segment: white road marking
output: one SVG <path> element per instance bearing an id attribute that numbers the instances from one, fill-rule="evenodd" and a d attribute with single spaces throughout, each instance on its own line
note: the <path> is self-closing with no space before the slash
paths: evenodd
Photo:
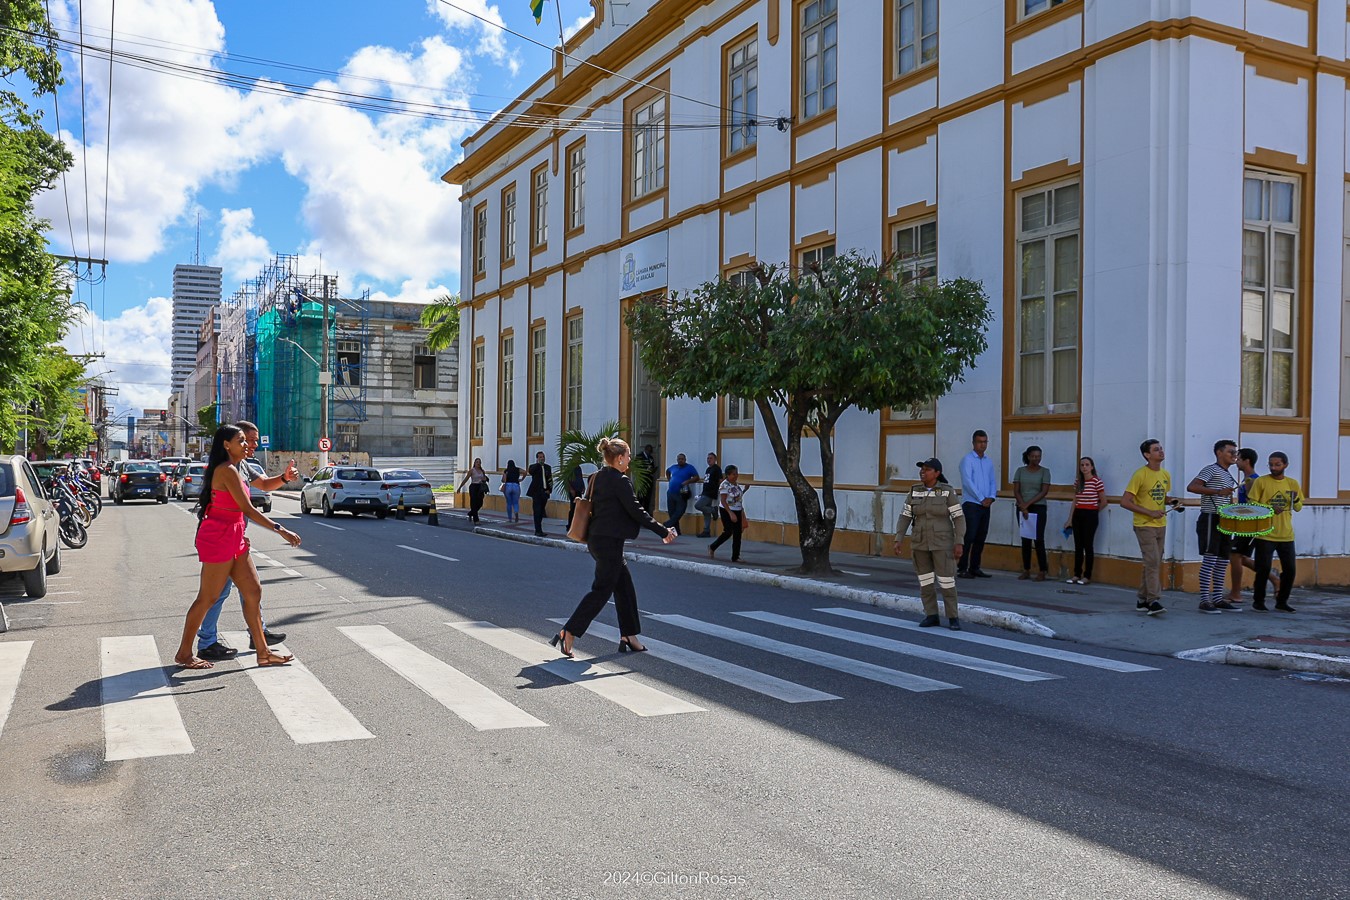
<path id="1" fill-rule="evenodd" d="M 641 716 L 654 716 L 696 712 L 705 710 L 674 696 L 643 684 L 618 671 L 585 661 L 592 658 L 576 650 L 574 659 L 559 658 L 558 652 L 547 644 L 485 622 L 460 622 L 447 624 L 530 665 L 538 666 L 556 676 L 576 684 Z"/>
<path id="2" fill-rule="evenodd" d="M 1052 680 L 1062 677 L 1052 674 L 935 649 L 919 645 L 766 612 L 735 612 L 736 615 L 816 634 L 969 670 L 1025 682 Z"/>
<path id="3" fill-rule="evenodd" d="M 458 562 L 458 559 L 405 545 L 395 545 L 402 549 L 421 554 L 438 558 L 447 561 Z"/>
<path id="4" fill-rule="evenodd" d="M 820 608 L 815 611 L 909 630 L 929 632 L 931 636 L 968 642 L 1053 659 L 1124 673 L 1159 671 L 1156 667 L 1151 667 L 1059 649 L 1038 646 L 1001 638 L 942 629 L 920 629 L 917 623 L 864 611 L 844 608 Z"/>
<path id="5" fill-rule="evenodd" d="M 827 693 L 713 657 L 644 636 L 640 639 L 653 656 L 675 664 L 789 703 L 811 702 L 841 699 L 839 696 Z M 617 644 L 621 635 L 618 629 L 594 622 L 587 632 Z M 549 620 L 563 626 L 567 620 L 559 618 Z"/>
<path id="6" fill-rule="evenodd" d="M 679 615 L 650 614 L 653 619 L 762 650 L 914 692 L 959 689 L 957 685 L 884 667 L 871 663 L 788 643 Z"/>
<path id="7" fill-rule="evenodd" d="M 347 530 L 341 527 L 327 524 L 322 522 L 314 522 L 313 524 L 317 525 L 334 530 L 344 531 Z"/>
<path id="8" fill-rule="evenodd" d="M 418 648 L 383 626 L 340 626 L 341 632 L 398 674 L 479 731 L 528 727 L 548 727 L 546 723 L 511 704 L 450 665 Z"/>
<path id="9" fill-rule="evenodd" d="M 18 683 L 34 641 L 14 641 L 0 643 L 0 732 L 1 734 L 16 695 Z"/>
<path id="10" fill-rule="evenodd" d="M 283 568 L 281 571 L 285 574 L 292 577 L 303 577 L 300 572 L 291 568 Z"/>
<path id="11" fill-rule="evenodd" d="M 259 669 L 256 654 L 242 652 L 234 659 L 240 668 L 246 671 L 272 710 L 279 723 L 296 744 L 304 744 L 367 739 L 374 737 L 319 681 L 298 658 L 284 666 Z M 249 635 L 243 632 L 230 632 L 225 635 L 227 643 L 240 647 L 247 646 Z M 275 644 L 273 649 L 284 655 L 288 653 L 284 644 Z"/>
<path id="12" fill-rule="evenodd" d="M 859 577 L 871 577 L 869 573 L 859 572 L 849 570 L 839 569 L 842 573 L 851 575 Z"/>
<path id="13" fill-rule="evenodd" d="M 261 561 L 272 567 L 280 565 L 274 560 L 264 553 L 254 550 L 251 555 L 255 561 L 255 567 L 258 560 Z"/>
<path id="14" fill-rule="evenodd" d="M 118 760 L 193 753 L 194 748 L 184 726 L 165 676 L 154 637 L 144 636 L 107 637 L 101 639 L 101 687 L 106 753 L 107 760 Z"/>
<path id="15" fill-rule="evenodd" d="M 320 589 L 327 590 L 329 589 L 326 586 L 321 583 L 315 582 L 314 586 Z"/>

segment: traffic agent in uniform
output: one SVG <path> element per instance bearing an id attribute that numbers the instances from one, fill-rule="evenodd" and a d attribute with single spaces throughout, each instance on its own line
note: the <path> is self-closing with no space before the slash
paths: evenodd
<path id="1" fill-rule="evenodd" d="M 906 499 L 896 527 L 895 549 L 898 555 L 902 539 L 912 524 L 911 550 L 915 569 L 918 576 L 925 617 L 919 624 L 922 628 L 940 625 L 936 595 L 941 590 L 950 629 L 960 630 L 955 577 L 956 565 L 962 554 L 966 524 L 957 490 L 948 483 L 942 473 L 942 464 L 937 458 L 932 458 L 918 462 L 920 482 L 912 487 Z"/>

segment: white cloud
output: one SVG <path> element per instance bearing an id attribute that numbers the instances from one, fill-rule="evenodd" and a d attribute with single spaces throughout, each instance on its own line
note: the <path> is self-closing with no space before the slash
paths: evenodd
<path id="1" fill-rule="evenodd" d="M 455 295 L 459 292 L 442 284 L 431 284 L 409 280 L 401 285 L 398 293 L 392 295 L 382 291 L 373 291 L 371 295 L 371 301 L 386 301 L 422 305 L 427 305 L 436 301 L 447 295 Z"/>
<path id="2" fill-rule="evenodd" d="M 594 18 L 594 8 L 588 13 L 580 16 L 564 29 L 564 37 L 569 40 Z"/>
<path id="3" fill-rule="evenodd" d="M 171 371 L 172 299 L 154 296 L 142 304 L 125 310 L 115 318 L 104 321 L 94 311 L 82 310 L 78 321 L 61 343 L 72 353 L 82 353 L 88 337 L 92 335 L 106 358 L 91 361 L 88 371 L 92 374 L 106 371 L 105 382 L 119 390 L 118 396 L 110 399 L 110 404 L 119 415 L 131 410 L 138 415 L 142 408 L 164 408 L 167 403 Z"/>
<path id="4" fill-rule="evenodd" d="M 441 0 L 427 0 L 427 9 L 450 29 L 481 31 L 476 51 L 489 57 L 500 64 L 506 65 L 514 76 L 519 70 L 519 59 L 507 50 L 505 43 L 505 23 L 496 5 L 491 5 L 481 0 L 452 0 L 453 5 Z"/>
<path id="5" fill-rule="evenodd" d="M 222 209 L 220 213 L 220 242 L 210 264 L 222 267 L 224 283 L 234 284 L 254 276 L 273 254 L 266 239 L 253 232 L 254 220 L 254 210 L 246 208 L 237 210 Z"/>

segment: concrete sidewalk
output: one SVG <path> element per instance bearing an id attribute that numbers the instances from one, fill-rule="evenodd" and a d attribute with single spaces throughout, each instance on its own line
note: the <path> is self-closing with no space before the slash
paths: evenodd
<path id="1" fill-rule="evenodd" d="M 1199 613 L 1197 595 L 1169 591 L 1162 598 L 1168 612 L 1152 618 L 1136 611 L 1134 590 L 1106 584 L 1073 585 L 1058 581 L 1017 580 L 1016 573 L 992 571 L 989 579 L 957 579 L 962 621 L 1102 647 L 1203 661 L 1255 666 L 1350 677 L 1350 593 L 1296 588 L 1290 600 L 1297 613 L 1257 612 L 1249 608 L 1251 572 L 1247 573 L 1242 613 Z M 919 614 L 918 583 L 910 560 L 834 552 L 831 557 L 836 573 L 829 576 L 800 576 L 791 571 L 802 562 L 796 547 L 744 541 L 741 563 L 729 562 L 730 545 L 723 545 L 716 560 L 708 557 L 709 540 L 685 535 L 669 546 L 646 531 L 630 545 L 630 558 L 644 563 L 686 569 L 717 577 L 770 585 Z M 558 519 L 545 520 L 546 538 L 534 537 L 532 520 L 526 515 L 517 525 L 485 509 L 476 533 L 582 551 L 584 546 L 568 540 Z M 472 527 L 462 509 L 441 511 L 442 526 Z"/>

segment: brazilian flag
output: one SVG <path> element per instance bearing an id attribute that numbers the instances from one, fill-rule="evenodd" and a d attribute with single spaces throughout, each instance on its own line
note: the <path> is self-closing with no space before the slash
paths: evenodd
<path id="1" fill-rule="evenodd" d="M 531 11 L 536 21 L 536 25 L 541 24 L 544 0 L 530 0 Z"/>

